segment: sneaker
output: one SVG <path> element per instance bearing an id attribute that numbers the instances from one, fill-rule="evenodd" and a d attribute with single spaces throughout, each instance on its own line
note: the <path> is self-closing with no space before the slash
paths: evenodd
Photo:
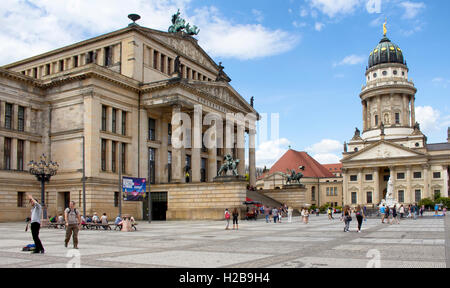
<path id="1" fill-rule="evenodd" d="M 67 249 L 68 246 L 68 243 L 66 241 L 64 245 Z"/>

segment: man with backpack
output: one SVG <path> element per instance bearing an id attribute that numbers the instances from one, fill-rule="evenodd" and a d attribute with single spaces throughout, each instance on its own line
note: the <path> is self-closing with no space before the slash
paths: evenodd
<path id="1" fill-rule="evenodd" d="M 227 224 L 225 230 L 229 230 L 230 218 L 230 214 L 228 209 L 229 208 L 225 209 L 225 213 L 224 215 L 227 222 Z"/>
<path id="2" fill-rule="evenodd" d="M 74 249 L 78 249 L 78 232 L 80 228 L 81 222 L 81 216 L 79 212 L 75 207 L 75 203 L 74 201 L 70 201 L 69 206 L 70 207 L 65 210 L 65 222 L 66 230 L 65 243 L 65 247 L 67 247 L 73 232 L 73 241 Z"/>

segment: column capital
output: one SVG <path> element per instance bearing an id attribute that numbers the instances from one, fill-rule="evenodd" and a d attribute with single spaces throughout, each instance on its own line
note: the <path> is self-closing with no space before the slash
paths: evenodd
<path id="1" fill-rule="evenodd" d="M 430 164 L 426 163 L 427 164 L 423 164 L 420 166 L 424 169 L 428 169 L 432 166 Z"/>

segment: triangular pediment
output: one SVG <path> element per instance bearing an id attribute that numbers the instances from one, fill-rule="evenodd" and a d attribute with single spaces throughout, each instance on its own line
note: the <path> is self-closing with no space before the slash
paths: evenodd
<path id="1" fill-rule="evenodd" d="M 193 60 L 212 71 L 218 72 L 218 66 L 201 47 L 197 44 L 196 40 L 189 36 L 185 35 L 181 35 L 165 32 L 155 30 L 143 27 L 140 27 L 140 29 L 144 30 L 148 36 L 161 42 L 165 44 L 178 52 L 181 57 L 187 57 Z"/>
<path id="2" fill-rule="evenodd" d="M 347 161 L 370 160 L 374 160 L 396 158 L 404 158 L 421 156 L 425 156 L 425 154 L 400 145 L 395 144 L 385 141 L 380 141 L 358 152 L 348 156 L 342 160 L 343 162 Z"/>
<path id="3" fill-rule="evenodd" d="M 195 82 L 190 84 L 192 86 L 211 95 L 216 98 L 230 105 L 235 107 L 244 112 L 244 111 L 249 113 L 256 112 L 242 96 L 236 91 L 227 83 L 221 82 L 220 83 L 214 82 Z"/>

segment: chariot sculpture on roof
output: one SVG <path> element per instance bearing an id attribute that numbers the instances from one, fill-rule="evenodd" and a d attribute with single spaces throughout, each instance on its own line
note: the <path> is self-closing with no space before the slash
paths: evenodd
<path id="1" fill-rule="evenodd" d="M 294 182 L 300 183 L 301 177 L 302 179 L 304 175 L 300 172 L 297 173 L 294 169 L 290 170 L 288 168 L 287 173 L 288 174 L 283 174 L 286 180 L 286 184 L 293 184 Z M 298 169 L 304 171 L 305 169 L 305 167 L 303 166 L 299 166 Z"/>
<path id="2" fill-rule="evenodd" d="M 168 32 L 170 33 L 174 33 L 183 32 L 191 36 L 196 35 L 198 35 L 200 31 L 197 26 L 193 25 L 191 28 L 191 25 L 184 20 L 184 19 L 180 17 L 181 14 L 179 8 L 177 12 L 177 13 L 172 16 L 172 21 L 171 19 L 172 25 L 169 27 Z"/>

